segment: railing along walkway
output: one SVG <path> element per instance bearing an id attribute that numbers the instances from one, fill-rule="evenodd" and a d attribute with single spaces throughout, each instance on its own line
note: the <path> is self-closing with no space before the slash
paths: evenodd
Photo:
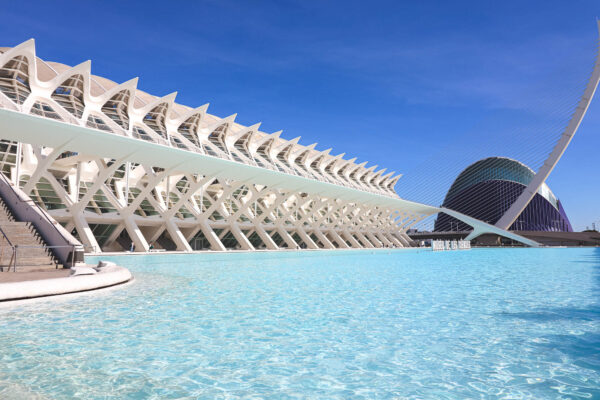
<path id="1" fill-rule="evenodd" d="M 2 261 L 4 260 L 5 249 L 9 248 L 11 256 L 9 263 L 7 265 L 7 271 L 9 271 L 12 265 L 14 271 L 16 271 L 16 253 L 17 255 L 16 247 L 12 243 L 0 225 L 0 231 L 2 234 L 2 239 L 7 243 L 0 244 L 0 272 L 4 271 L 4 265 Z"/>
<path id="2" fill-rule="evenodd" d="M 10 251 L 11 257 L 8 264 L 4 264 L 4 250 L 6 246 L 0 246 L 0 272 L 4 272 L 4 267 L 6 267 L 6 272 L 10 272 L 11 268 L 13 272 L 17 272 L 17 269 L 28 268 L 39 268 L 54 264 L 54 269 L 58 269 L 59 263 L 53 260 L 54 256 L 50 254 L 52 249 L 65 248 L 71 249 L 72 258 L 71 262 L 73 266 L 75 262 L 74 257 L 76 245 L 57 246 L 35 245 L 13 245 L 0 228 L 5 239 L 10 247 Z M 27 255 L 27 250 L 33 250 L 35 249 L 43 249 L 51 261 L 51 263 L 43 263 L 46 259 L 38 255 L 34 255 L 31 257 Z"/>

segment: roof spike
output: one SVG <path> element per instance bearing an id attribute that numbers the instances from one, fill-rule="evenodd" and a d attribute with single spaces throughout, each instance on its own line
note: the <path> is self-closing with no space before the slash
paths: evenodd
<path id="1" fill-rule="evenodd" d="M 91 68 L 92 60 L 86 60 L 82 62 L 74 67 L 72 68 L 79 68 L 79 67 L 83 68 L 85 66 L 86 69 L 87 67 L 90 71 L 91 73 Z"/>
<path id="2" fill-rule="evenodd" d="M 283 131 L 282 130 L 269 134 L 265 134 L 265 136 L 261 138 L 258 138 L 255 143 L 256 144 L 259 146 L 266 142 L 270 140 L 273 140 L 279 138 Z"/>
<path id="3" fill-rule="evenodd" d="M 35 55 L 35 40 L 32 38 L 29 39 L 11 48 L 4 53 L 3 52 L 2 56 L 6 54 L 13 53 L 17 53 L 22 51 L 25 49 L 27 49 L 33 52 L 33 55 Z"/>
<path id="4" fill-rule="evenodd" d="M 39 83 L 46 87 L 52 87 L 52 89 L 64 82 L 68 78 L 79 73 L 81 74 L 88 75 L 85 77 L 89 80 L 91 72 L 91 60 L 87 60 L 58 74 L 53 78 L 48 81 Z"/>
<path id="5" fill-rule="evenodd" d="M 223 118 L 218 118 L 214 121 L 213 121 L 207 126 L 200 129 L 209 133 L 220 126 L 227 123 L 232 123 L 234 122 L 237 115 L 238 114 L 233 114 Z"/>
<path id="6" fill-rule="evenodd" d="M 45 95 L 50 97 L 54 91 L 68 79 L 76 75 L 82 75 L 84 80 L 83 89 L 83 94 L 85 101 L 89 100 L 90 88 L 89 89 L 91 73 L 91 60 L 87 60 L 58 74 L 47 81 L 40 82 L 38 79 L 38 86 Z"/>
<path id="7" fill-rule="evenodd" d="M 206 127 L 205 128 L 201 128 L 201 131 L 203 131 L 208 134 L 212 133 L 214 130 L 221 126 L 225 124 L 233 123 L 234 122 L 237 115 L 238 114 L 233 114 L 229 116 L 215 121 Z"/>
<path id="8" fill-rule="evenodd" d="M 297 137 L 291 140 L 288 140 L 280 139 L 283 140 L 283 143 L 280 143 L 274 150 L 277 154 L 291 145 L 293 150 L 293 148 L 297 145 L 300 138 L 301 137 Z"/>
<path id="9" fill-rule="evenodd" d="M 384 184 L 387 185 L 393 178 L 394 180 L 394 176 L 396 173 L 397 172 L 393 171 L 387 174 L 386 175 L 383 180 Z"/>
<path id="10" fill-rule="evenodd" d="M 35 47 L 35 40 L 32 38 L 21 43 L 11 48 L 5 52 L 0 55 L 0 67 L 2 66 L 11 59 L 19 55 L 25 55 L 28 59 L 28 71 L 29 79 L 35 81 L 33 82 L 38 82 L 37 71 L 37 61 Z"/>
<path id="11" fill-rule="evenodd" d="M 230 144 L 236 143 L 239 139 L 245 135 L 250 132 L 255 132 L 259 129 L 262 122 L 259 122 L 255 124 L 247 127 L 245 127 L 237 131 L 236 133 L 232 134 L 228 134 L 226 138 L 226 142 Z"/>
<path id="12" fill-rule="evenodd" d="M 390 182 L 395 182 L 402 177 L 402 174 L 399 174 L 389 179 Z"/>
<path id="13" fill-rule="evenodd" d="M 158 105 L 162 103 L 167 103 L 169 109 L 170 109 L 175 100 L 177 95 L 176 91 L 169 94 L 159 98 L 157 98 L 140 108 L 135 110 L 135 112 L 141 114 L 145 115 Z M 169 114 L 167 111 L 167 117 Z"/>
<path id="14" fill-rule="evenodd" d="M 21 46 L 25 47 L 30 46 L 35 46 L 35 39 L 33 38 L 31 38 L 23 42 L 16 46 L 14 47 L 16 48 Z"/>
<path id="15" fill-rule="evenodd" d="M 375 186 L 379 187 L 380 184 L 383 180 L 384 182 L 385 177 L 383 174 L 386 170 L 386 168 L 383 168 L 375 173 L 373 176 L 372 182 Z"/>
<path id="16" fill-rule="evenodd" d="M 187 111 L 187 112 L 183 113 L 176 118 L 172 120 L 171 119 L 171 123 L 178 126 L 194 115 L 197 114 L 205 114 L 209 104 L 207 103 L 203 105 Z"/>
<path id="17" fill-rule="evenodd" d="M 129 89 L 131 91 L 130 95 L 130 99 L 129 106 L 133 108 L 133 102 L 139 79 L 138 76 L 107 90 L 98 96 L 93 96 L 90 91 L 89 96 L 95 101 L 103 103 L 107 101 L 117 93 L 123 90 Z"/>

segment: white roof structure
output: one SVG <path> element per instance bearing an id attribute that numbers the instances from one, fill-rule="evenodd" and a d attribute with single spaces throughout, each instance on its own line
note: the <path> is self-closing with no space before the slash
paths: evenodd
<path id="1" fill-rule="evenodd" d="M 36 58 L 34 41 L 30 40 L 12 48 L 0 48 L 0 139 L 19 142 L 17 149 L 7 151 L 4 158 L 17 157 L 10 177 L 43 206 L 49 196 L 39 194 L 42 179 L 51 187 L 52 197 L 57 197 L 57 209 L 51 211 L 52 216 L 77 231 L 83 241 L 97 250 L 98 246 L 89 224 L 108 225 L 113 229 L 107 243 L 114 243 L 125 230 L 138 247 L 147 250 L 150 242 L 166 231 L 179 250 L 191 250 L 190 242 L 200 230 L 214 249 L 225 249 L 220 240 L 231 233 L 241 248 L 253 249 L 251 237 L 260 236 L 259 246 L 278 248 L 271 238 L 276 236 L 289 248 L 300 242 L 312 248 L 405 246 L 410 243 L 405 231 L 418 221 L 430 215 L 443 211 L 487 232 L 497 233 L 531 245 L 537 243 L 452 211 L 404 200 L 395 193 L 394 187 L 400 176 L 338 155 L 299 144 L 299 138 L 288 140 L 280 138 L 281 132 L 267 133 L 260 131 L 260 124 L 245 127 L 235 122 L 236 115 L 221 118 L 207 113 L 208 105 L 192 108 L 175 102 L 176 93 L 157 97 L 137 89 L 137 78 L 119 84 L 91 74 L 91 62 L 87 61 L 73 67 Z M 208 194 L 210 206 L 203 208 Z M 144 207 L 157 215 L 146 215 Z M 143 226 L 154 227 L 143 234 Z M 214 213 L 226 218 L 214 219 Z M 260 208 L 271 216 L 261 215 Z"/>
<path id="2" fill-rule="evenodd" d="M 259 130 L 260 124 L 247 127 L 235 122 L 236 114 L 223 118 L 207 113 L 208 104 L 195 108 L 176 103 L 177 91 L 161 98 L 137 89 L 138 78 L 119 84 L 103 77 L 91 74 L 91 61 L 86 61 L 74 67 L 55 62 L 45 61 L 35 56 L 35 45 L 33 39 L 12 48 L 0 48 L 4 60 L 13 58 L 16 54 L 22 54 L 23 60 L 15 63 L 14 69 L 27 70 L 27 79 L 35 81 L 14 90 L 16 96 L 33 90 L 39 96 L 33 107 L 35 113 L 64 121 L 74 123 L 81 118 L 85 107 L 85 126 L 120 135 L 136 137 L 152 142 L 272 170 L 391 197 L 397 197 L 393 187 L 401 175 L 389 175 L 382 179 L 375 179 L 384 171 L 348 160 L 329 154 L 331 149 L 320 151 L 315 149 L 316 144 L 305 146 L 299 143 L 299 138 L 289 141 L 280 137 L 281 131 L 269 134 Z M 23 103 L 15 106 L 4 101 L 4 107 L 24 109 Z M 352 173 L 345 176 L 339 173 L 343 166 L 347 170 L 352 169 Z M 63 106 L 67 112 L 62 112 L 54 103 Z M 52 108 L 53 112 L 43 111 L 44 107 Z M 32 96 L 26 102 L 34 101 Z"/>

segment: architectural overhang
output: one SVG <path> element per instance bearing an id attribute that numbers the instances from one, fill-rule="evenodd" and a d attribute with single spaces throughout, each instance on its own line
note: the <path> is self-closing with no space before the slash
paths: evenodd
<path id="1" fill-rule="evenodd" d="M 394 197 L 390 197 L 294 175 L 185 150 L 116 134 L 5 109 L 0 109 L 0 136 L 4 139 L 54 148 L 60 148 L 90 156 L 131 162 L 159 167 L 171 172 L 208 175 L 227 180 L 232 180 L 292 191 L 318 195 L 324 197 L 377 206 L 391 211 L 400 210 L 414 214 L 415 218 L 421 218 L 441 212 L 451 215 L 472 226 L 475 232 L 485 231 L 507 237 L 530 246 L 539 246 L 536 242 L 451 210 L 418 203 Z"/>
<path id="2" fill-rule="evenodd" d="M 401 199 L 377 194 L 259 167 L 181 149 L 126 136 L 108 133 L 98 130 L 0 108 L 0 138 L 49 147 L 59 147 L 88 156 L 127 161 L 163 168 L 168 171 L 194 174 L 209 175 L 228 180 L 233 180 L 293 191 L 317 194 L 322 197 L 342 199 L 346 201 L 376 205 L 384 208 L 405 210 L 420 214 L 430 215 L 439 212 L 438 208 Z"/>

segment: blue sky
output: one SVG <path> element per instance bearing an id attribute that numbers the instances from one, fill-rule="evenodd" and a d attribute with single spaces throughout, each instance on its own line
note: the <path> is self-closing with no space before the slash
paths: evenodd
<path id="1" fill-rule="evenodd" d="M 210 102 L 209 112 L 222 117 L 237 113 L 240 124 L 262 123 L 265 132 L 283 131 L 286 139 L 302 136 L 301 144 L 319 143 L 318 149 L 334 148 L 333 154 L 341 153 L 409 175 L 431 152 L 475 131 L 493 132 L 502 124 L 517 126 L 518 116 L 526 109 L 545 116 L 564 97 L 576 101 L 578 92 L 570 89 L 583 83 L 591 71 L 596 36 L 595 17 L 600 15 L 600 2 L 596 1 L 452 1 L 389 2 L 381 1 L 252 1 L 34 2 L 5 2 L 2 8 L 1 45 L 12 46 L 32 37 L 36 39 L 39 57 L 74 65 L 91 58 L 93 73 L 121 82 L 139 75 L 139 88 L 159 96 L 178 91 L 178 102 L 194 107 Z M 600 181 L 598 177 L 600 150 L 600 99 L 595 99 L 577 135 L 547 183 L 562 201 L 576 230 L 600 220 Z"/>

